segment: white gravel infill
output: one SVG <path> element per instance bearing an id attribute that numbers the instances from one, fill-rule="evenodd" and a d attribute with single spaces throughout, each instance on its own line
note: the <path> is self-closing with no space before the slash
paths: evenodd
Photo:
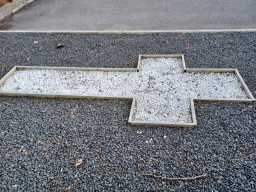
<path id="1" fill-rule="evenodd" d="M 142 121 L 146 123 L 155 121 L 163 123 L 175 124 L 186 123 L 191 123 L 192 119 L 190 105 L 190 98 L 219 99 L 248 99 L 246 94 L 234 73 L 215 73 L 197 72 L 189 73 L 183 71 L 183 67 L 181 59 L 173 58 L 147 58 L 142 60 L 142 70 L 138 72 L 98 71 L 75 70 L 61 69 L 31 69 L 19 70 L 6 80 L 4 84 L 0 87 L 0 91 L 6 92 L 33 93 L 78 95 L 91 96 L 134 97 L 136 100 L 136 110 L 132 120 Z"/>

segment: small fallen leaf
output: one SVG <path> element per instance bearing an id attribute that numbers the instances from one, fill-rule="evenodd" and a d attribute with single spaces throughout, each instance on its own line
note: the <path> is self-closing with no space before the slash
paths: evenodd
<path id="1" fill-rule="evenodd" d="M 79 159 L 75 161 L 75 167 L 76 167 L 80 166 L 83 162 L 83 159 Z"/>
<path id="2" fill-rule="evenodd" d="M 71 190 L 71 186 L 66 187 L 64 188 L 64 192 L 70 192 Z"/>

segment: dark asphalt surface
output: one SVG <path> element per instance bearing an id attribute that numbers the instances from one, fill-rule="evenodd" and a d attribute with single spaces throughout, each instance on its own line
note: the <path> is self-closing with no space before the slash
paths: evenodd
<path id="1" fill-rule="evenodd" d="M 167 0 L 103 0 L 71 0 L 36 0 L 34 3 L 18 13 L 2 27 L 11 30 L 34 30 L 38 31 L 45 30 L 130 30 L 162 30 L 185 29 L 215 29 L 256 28 L 256 1 L 254 0 Z"/>
<path id="2" fill-rule="evenodd" d="M 146 128 L 127 125 L 131 101 L 121 100 L 71 100 L 0 97 L 0 191 L 80 191 L 84 190 L 113 191 L 237 191 L 254 191 L 256 181 L 256 103 L 238 104 L 227 103 L 223 104 L 201 102 L 196 104 L 196 108 L 199 125 L 195 128 L 186 129 L 153 127 Z M 138 54 L 165 53 L 185 53 L 187 64 L 194 67 L 237 67 L 255 96 L 256 87 L 255 83 L 256 59 L 256 33 L 203 33 L 184 34 L 180 33 L 166 34 L 146 34 L 142 35 L 130 34 L 123 35 L 113 34 L 60 34 L 0 33 L 0 59 L 2 76 L 14 65 L 80 66 L 103 67 L 136 67 Z M 160 175 L 170 177 L 181 177 L 194 176 L 207 173 L 208 177 L 200 180 L 171 182 L 143 176 L 144 173 Z M 80 159 L 84 160 L 80 166 L 75 167 L 74 162 Z M 65 47 L 55 49 L 60 42 Z"/>

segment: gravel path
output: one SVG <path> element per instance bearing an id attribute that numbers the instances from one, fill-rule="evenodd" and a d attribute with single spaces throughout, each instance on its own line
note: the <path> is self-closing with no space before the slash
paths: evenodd
<path id="1" fill-rule="evenodd" d="M 255 190 L 256 176 L 255 146 L 256 108 L 256 103 L 246 104 L 216 104 L 200 103 L 196 105 L 198 121 L 198 127 L 190 129 L 176 129 L 131 127 L 127 123 L 131 102 L 123 100 L 66 100 L 0 97 L 0 183 L 0 191 L 74 191 L 91 190 L 108 191 L 112 190 L 143 191 L 162 190 L 171 191 L 251 191 Z M 196 67 L 237 67 L 255 96 L 256 89 L 255 84 L 255 64 L 256 38 L 254 33 L 182 34 L 113 35 L 52 34 L 20 34 L 12 33 L 8 34 L 0 33 L 0 59 L 2 76 L 14 65 L 40 65 L 116 67 L 136 67 L 138 53 L 185 53 L 187 64 Z M 182 177 L 195 176 L 207 173 L 208 177 L 201 180 L 170 182 L 143 176 L 144 173 L 173 177 Z M 57 46 L 60 42 L 63 46 Z"/>

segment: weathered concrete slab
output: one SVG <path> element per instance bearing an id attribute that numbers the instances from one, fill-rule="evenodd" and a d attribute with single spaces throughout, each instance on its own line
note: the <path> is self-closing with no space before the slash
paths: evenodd
<path id="1" fill-rule="evenodd" d="M 12 30 L 101 30 L 162 30 L 185 29 L 221 29 L 244 28 L 256 28 L 255 17 L 256 3 L 254 0 L 247 0 L 243 1 L 239 0 L 163 0 L 112 0 L 71 0 L 37 0 L 33 5 L 15 15 L 11 20 L 6 23 L 6 27 Z"/>

